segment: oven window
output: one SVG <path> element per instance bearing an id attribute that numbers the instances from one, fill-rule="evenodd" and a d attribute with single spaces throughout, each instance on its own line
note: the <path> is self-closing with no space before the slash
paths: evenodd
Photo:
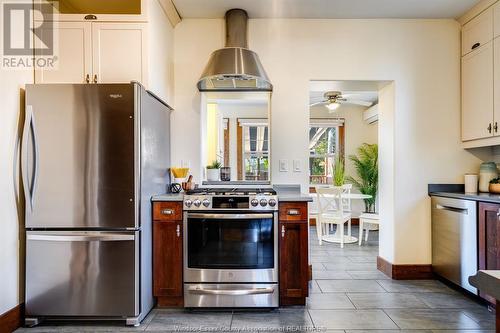
<path id="1" fill-rule="evenodd" d="M 188 268 L 222 269 L 257 269 L 274 268 L 274 230 L 272 218 L 247 219 L 220 219 L 188 218 Z"/>

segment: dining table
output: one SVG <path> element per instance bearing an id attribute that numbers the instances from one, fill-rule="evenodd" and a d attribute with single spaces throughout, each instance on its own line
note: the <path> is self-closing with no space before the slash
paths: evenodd
<path id="1" fill-rule="evenodd" d="M 322 237 L 322 241 L 332 243 L 341 243 L 342 235 L 340 235 L 340 228 L 336 228 L 335 234 L 323 235 Z M 352 193 L 348 192 L 342 194 L 342 199 L 359 200 L 369 199 L 373 197 L 371 195 L 359 193 Z M 345 244 L 355 243 L 358 242 L 358 238 L 351 235 L 351 219 L 348 223 L 348 228 L 347 235 L 344 235 L 343 242 Z M 327 198 L 330 197 L 334 198 L 334 195 L 328 194 L 322 195 Z M 314 198 L 318 195 L 315 193 L 310 193 L 309 195 Z"/>

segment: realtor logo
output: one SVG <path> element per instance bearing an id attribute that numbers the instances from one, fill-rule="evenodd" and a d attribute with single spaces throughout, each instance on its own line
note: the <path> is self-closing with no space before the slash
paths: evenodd
<path id="1" fill-rule="evenodd" d="M 38 1 L 34 9 L 32 1 L 14 1 L 12 2 L 3 2 L 1 15 L 2 19 L 2 63 L 2 68 L 21 69 L 36 67 L 53 68 L 57 59 L 56 52 L 56 30 L 54 22 L 55 8 L 53 3 Z"/>

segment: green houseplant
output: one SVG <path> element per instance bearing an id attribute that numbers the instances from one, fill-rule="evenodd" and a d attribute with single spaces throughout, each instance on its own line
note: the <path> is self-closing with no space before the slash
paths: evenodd
<path id="1" fill-rule="evenodd" d="M 345 164 L 343 159 L 339 156 L 337 156 L 334 163 L 333 168 L 333 185 L 336 186 L 340 186 L 344 185 L 345 177 Z"/>
<path id="2" fill-rule="evenodd" d="M 371 195 L 370 199 L 364 199 L 366 212 L 375 213 L 375 205 L 378 188 L 378 144 L 369 144 L 365 143 L 357 148 L 357 155 L 350 155 L 349 158 L 353 163 L 357 174 L 357 178 L 350 176 L 346 179 L 355 186 L 363 194 Z"/>
<path id="3" fill-rule="evenodd" d="M 214 160 L 211 164 L 206 167 L 207 171 L 207 181 L 218 181 L 220 173 L 219 170 L 221 167 L 222 166 L 220 162 L 216 160 Z"/>

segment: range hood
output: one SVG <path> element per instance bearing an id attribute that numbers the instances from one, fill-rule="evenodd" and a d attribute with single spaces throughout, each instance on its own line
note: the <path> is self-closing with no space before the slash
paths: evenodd
<path id="1" fill-rule="evenodd" d="M 247 40 L 247 24 L 248 16 L 245 10 L 239 9 L 231 9 L 225 13 L 226 31 L 226 39 L 224 48 L 214 51 L 211 55 L 202 75 L 197 85 L 200 91 L 272 91 L 272 85 L 256 53 L 248 49 Z"/>

